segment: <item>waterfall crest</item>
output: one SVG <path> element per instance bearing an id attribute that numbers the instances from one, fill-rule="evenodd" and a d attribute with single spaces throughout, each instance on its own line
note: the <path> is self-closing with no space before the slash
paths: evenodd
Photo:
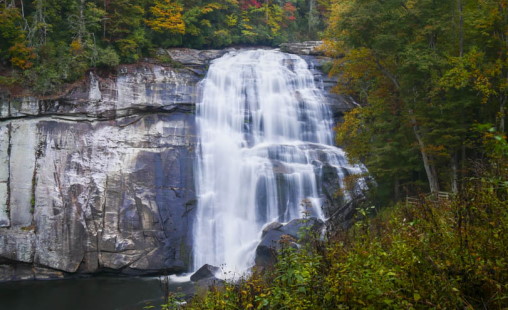
<path id="1" fill-rule="evenodd" d="M 245 271 L 253 265 L 255 249 L 260 239 L 263 226 L 274 221 L 285 222 L 302 217 L 303 211 L 323 220 L 320 186 L 323 163 L 334 167 L 341 181 L 344 174 L 359 174 L 365 169 L 348 163 L 342 150 L 332 146 L 332 118 L 321 89 L 316 86 L 313 75 L 305 61 L 298 56 L 271 50 L 247 50 L 231 52 L 213 62 L 202 85 L 202 98 L 197 108 L 197 120 L 199 143 L 196 177 L 196 188 L 198 197 L 197 214 L 194 226 L 194 271 L 206 263 L 239 272 Z"/>

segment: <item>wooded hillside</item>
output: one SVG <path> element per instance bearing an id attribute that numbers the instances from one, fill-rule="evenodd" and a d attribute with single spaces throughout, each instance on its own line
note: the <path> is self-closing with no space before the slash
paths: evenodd
<path id="1" fill-rule="evenodd" d="M 62 83 L 71 82 L 82 76 L 91 67 L 112 67 L 119 64 L 139 61 L 143 57 L 154 56 L 156 48 L 180 47 L 203 48 L 219 48 L 232 45 L 276 45 L 282 42 L 315 39 L 324 28 L 324 17 L 329 7 L 329 0 L 191 0 L 187 1 L 171 0 L 0 0 L 0 85 L 22 83 L 40 94 L 48 94 L 56 91 Z"/>

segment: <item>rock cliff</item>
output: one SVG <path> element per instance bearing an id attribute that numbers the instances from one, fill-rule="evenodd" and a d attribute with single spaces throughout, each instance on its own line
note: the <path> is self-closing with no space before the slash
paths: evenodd
<path id="1" fill-rule="evenodd" d="M 194 188 L 193 170 L 196 144 L 194 111 L 199 92 L 199 84 L 210 61 L 222 55 L 227 51 L 200 51 L 184 49 L 161 51 L 172 57 L 173 61 L 182 65 L 173 67 L 147 63 L 118 66 L 116 75 L 99 75 L 92 72 L 78 85 L 61 97 L 50 99 L 28 97 L 16 98 L 0 92 L 0 281 L 31 279 L 44 279 L 78 273 L 94 273 L 102 271 L 136 274 L 185 271 L 190 263 L 191 235 L 196 198 Z M 348 108 L 352 104 L 338 96 L 329 96 L 335 114 Z M 308 62 L 319 67 L 323 60 L 309 55 Z M 315 70 L 316 78 L 322 81 L 320 72 Z"/>

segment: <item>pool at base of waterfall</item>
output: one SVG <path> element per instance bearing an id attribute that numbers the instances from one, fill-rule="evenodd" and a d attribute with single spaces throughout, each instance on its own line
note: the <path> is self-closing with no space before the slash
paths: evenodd
<path id="1" fill-rule="evenodd" d="M 0 283 L 0 309 L 13 310 L 33 310 L 37 309 L 66 310 L 139 310 L 149 306 L 159 307 L 163 302 L 168 293 L 184 294 L 194 285 L 189 282 L 163 282 L 160 277 L 96 277 L 41 281 L 24 281 Z"/>

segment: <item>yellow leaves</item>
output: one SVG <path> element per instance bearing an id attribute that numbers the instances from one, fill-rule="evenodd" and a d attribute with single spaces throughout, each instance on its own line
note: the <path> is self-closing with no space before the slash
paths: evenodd
<path id="1" fill-rule="evenodd" d="M 70 45 L 71 50 L 72 54 L 76 55 L 81 53 L 83 50 L 83 46 L 79 40 L 73 40 Z"/>
<path id="2" fill-rule="evenodd" d="M 8 51 L 11 57 L 10 62 L 15 66 L 23 70 L 30 69 L 33 65 L 32 61 L 36 58 L 33 48 L 27 47 L 24 42 L 20 43 L 19 42 L 11 46 Z"/>
<path id="3" fill-rule="evenodd" d="M 329 37 L 333 37 L 338 38 L 341 31 L 340 23 L 343 21 L 345 15 L 350 11 L 354 4 L 355 4 L 356 0 L 335 0 L 331 5 L 330 16 L 328 22 L 329 24 L 328 31 L 333 33 L 329 33 Z"/>
<path id="4" fill-rule="evenodd" d="M 201 13 L 203 14 L 207 14 L 213 12 L 214 10 L 218 10 L 223 8 L 223 6 L 221 4 L 217 3 L 210 3 L 201 8 Z"/>
<path id="5" fill-rule="evenodd" d="M 428 144 L 427 146 L 426 144 L 425 151 L 429 154 L 439 157 L 440 156 L 445 157 L 448 155 L 446 147 L 443 145 L 434 145 Z"/>
<path id="6" fill-rule="evenodd" d="M 231 15 L 226 15 L 225 21 L 227 25 L 227 26 L 232 27 L 237 25 L 238 23 L 238 17 L 234 14 L 229 14 Z"/>
<path id="7" fill-rule="evenodd" d="M 508 66 L 498 59 L 490 63 L 486 62 L 486 58 L 485 53 L 474 48 L 462 57 L 451 57 L 449 60 L 451 67 L 441 78 L 438 83 L 443 89 L 452 88 L 458 89 L 465 88 L 469 86 L 476 90 L 481 96 L 481 101 L 484 105 L 491 97 L 496 95 L 508 86 L 504 81 L 506 80 L 502 78 L 498 85 L 494 85 L 494 81 L 502 74 L 503 68 Z"/>
<path id="8" fill-rule="evenodd" d="M 145 20 L 145 23 L 153 30 L 159 32 L 167 32 L 179 34 L 185 34 L 185 24 L 183 20 L 182 15 L 183 7 L 178 3 L 171 0 L 157 0 L 154 6 L 149 9 L 154 18 Z"/>
<path id="9" fill-rule="evenodd" d="M 405 7 L 409 9 L 413 9 L 417 3 L 417 0 L 407 0 L 405 4 Z"/>
<path id="10" fill-rule="evenodd" d="M 370 151 L 370 145 L 368 142 L 368 138 L 365 134 L 364 120 L 363 120 L 365 109 L 361 108 L 355 108 L 345 114 L 344 122 L 338 125 L 335 130 L 336 132 L 336 143 L 341 146 L 345 146 L 348 151 L 348 158 L 353 161 L 358 161 Z"/>

